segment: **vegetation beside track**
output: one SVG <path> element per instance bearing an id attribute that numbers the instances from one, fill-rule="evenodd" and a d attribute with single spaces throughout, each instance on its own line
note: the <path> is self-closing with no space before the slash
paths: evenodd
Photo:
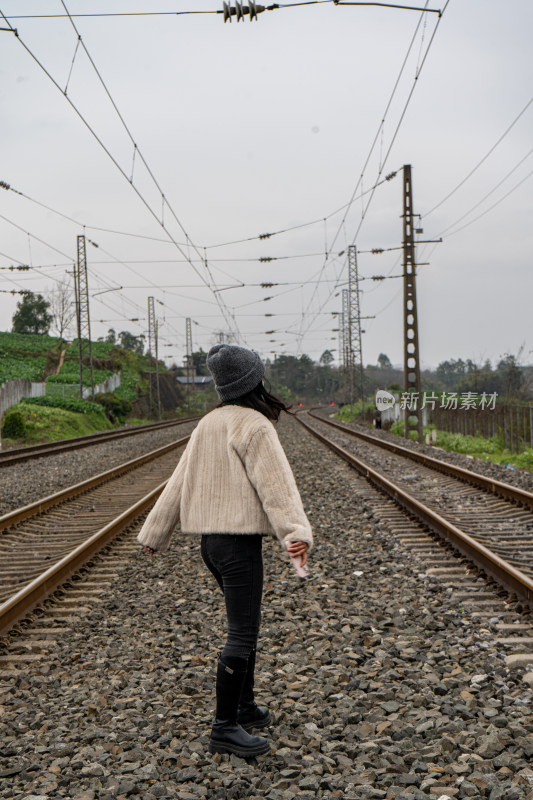
<path id="1" fill-rule="evenodd" d="M 504 447 L 502 437 L 497 436 L 488 438 L 480 436 L 474 436 L 437 430 L 436 441 L 431 444 L 446 450 L 463 454 L 501 465 L 526 469 L 533 471 L 533 448 L 528 448 L 520 454 L 512 453 Z M 391 426 L 390 432 L 399 436 L 404 437 L 404 425 L 402 419 Z M 430 437 L 435 426 L 426 426 L 423 434 L 429 433 Z"/>
<path id="2" fill-rule="evenodd" d="M 94 380 L 97 385 L 116 373 L 121 374 L 121 383 L 113 393 L 97 394 L 95 398 L 96 404 L 79 400 L 79 356 L 77 340 L 68 342 L 59 337 L 26 333 L 0 332 L 0 385 L 6 381 L 22 379 L 46 385 L 46 396 L 25 400 L 10 408 L 0 423 L 4 442 L 19 445 L 68 438 L 107 429 L 113 425 L 134 424 L 138 421 L 146 423 L 154 418 L 154 407 L 150 410 L 150 374 L 154 391 L 155 363 L 136 346 L 135 350 L 127 349 L 115 340 L 92 342 Z M 174 376 L 160 360 L 158 367 L 163 418 L 182 415 L 189 416 L 191 412 L 184 401 L 183 391 L 177 387 Z M 84 370 L 84 384 L 88 383 L 90 371 Z M 28 405 L 34 406 L 30 412 Z"/>
<path id="3" fill-rule="evenodd" d="M 85 402 L 85 406 L 95 406 L 92 410 L 82 413 L 62 408 L 52 407 L 24 401 L 9 409 L 4 415 L 2 427 L 2 445 L 34 444 L 81 436 L 105 430 L 110 430 L 114 427 L 106 416 L 102 407 L 92 403 Z"/>
<path id="4" fill-rule="evenodd" d="M 445 450 L 470 456 L 501 465 L 518 468 L 526 469 L 533 472 L 533 448 L 527 448 L 520 453 L 514 453 L 505 447 L 503 435 L 488 437 L 484 437 L 480 435 L 466 435 L 459 433 L 452 433 L 438 429 L 433 425 L 424 426 L 424 437 L 429 433 L 432 444 Z M 361 402 L 350 405 L 345 405 L 336 411 L 335 418 L 343 422 L 356 422 L 360 424 L 368 424 L 372 419 L 376 410 L 375 403 L 365 403 L 365 419 L 363 419 Z M 404 436 L 404 420 L 399 420 L 390 427 L 389 432 L 400 437 Z M 431 438 L 436 429 L 436 442 Z"/>

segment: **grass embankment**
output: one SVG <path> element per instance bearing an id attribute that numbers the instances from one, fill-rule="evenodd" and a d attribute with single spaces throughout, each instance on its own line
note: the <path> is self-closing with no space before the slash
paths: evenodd
<path id="1" fill-rule="evenodd" d="M 100 408 L 82 413 L 68 410 L 64 408 L 50 407 L 23 401 L 8 410 L 4 416 L 2 431 L 2 445 L 19 446 L 51 441 L 80 436 L 104 430 L 109 430 L 114 427 Z"/>

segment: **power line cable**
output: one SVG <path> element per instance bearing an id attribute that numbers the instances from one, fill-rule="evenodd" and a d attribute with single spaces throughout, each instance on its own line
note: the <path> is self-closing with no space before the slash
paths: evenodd
<path id="1" fill-rule="evenodd" d="M 424 215 L 424 219 L 426 218 L 455 194 L 475 173 L 479 168 L 489 157 L 510 132 L 526 111 L 533 102 L 532 96 L 526 104 L 498 139 L 481 159 L 459 183 L 440 201 L 434 206 Z"/>
<path id="2" fill-rule="evenodd" d="M 473 224 L 486 215 L 506 199 L 524 183 L 533 175 L 533 169 L 511 189 L 491 206 L 476 217 L 461 227 L 454 230 L 447 234 L 448 237 L 452 236 Z"/>
<path id="3" fill-rule="evenodd" d="M 109 12 L 101 12 L 65 14 L 39 14 L 11 15 L 11 19 L 44 19 L 83 18 L 130 17 L 165 16 L 218 15 L 224 14 L 224 10 L 192 10 L 188 11 Z M 419 7 L 380 2 L 340 2 L 340 0 L 304 0 L 303 2 L 285 3 L 274 3 L 269 6 L 261 8 L 261 11 L 272 11 L 281 9 L 323 4 L 333 4 L 340 7 L 345 6 L 372 6 L 408 10 L 424 11 L 441 14 L 439 9 L 423 9 Z M 256 11 L 260 10 L 258 6 Z"/>
<path id="4" fill-rule="evenodd" d="M 401 114 L 384 159 L 378 171 L 378 179 L 383 171 L 403 121 L 418 81 L 420 75 L 426 61 L 442 18 L 448 7 L 450 0 L 446 0 L 445 6 L 439 16 L 425 51 L 424 55 L 415 75 L 414 80 Z M 355 242 L 362 226 L 365 217 L 373 198 L 375 192 L 375 188 L 373 188 L 352 241 Z M 321 311 L 334 293 L 333 289 L 318 310 Z M 312 318 L 306 329 L 299 332 L 302 338 L 313 323 L 314 319 Z M 408 52 L 409 53 L 414 42 L 413 36 Z M 420 25 L 421 19 L 420 19 L 416 30 L 415 35 Z M 405 67 L 405 59 L 401 69 Z M 376 187 L 377 180 L 374 184 Z"/>
<path id="5" fill-rule="evenodd" d="M 128 136 L 134 147 L 133 156 L 138 155 L 153 182 L 161 196 L 162 202 L 162 224 L 166 232 L 168 233 L 163 223 L 164 206 L 166 205 L 170 211 L 172 216 L 185 236 L 187 244 L 191 244 L 196 253 L 201 257 L 201 253 L 191 240 L 188 234 L 173 208 L 166 198 L 164 193 L 137 144 L 124 118 L 118 108 L 103 78 L 87 48 L 70 14 L 66 5 L 65 0 L 60 1 L 67 14 L 74 30 L 104 90 Z M 227 317 L 228 311 L 223 301 L 217 296 L 217 302 L 226 321 L 231 330 L 231 322 Z M 206 259 L 205 260 L 205 267 L 212 284 L 216 287 L 216 285 Z M 180 251 L 187 259 L 195 270 L 194 264 L 181 248 L 177 242 L 176 245 Z M 133 186 L 133 172 L 129 183 Z"/>
<path id="6" fill-rule="evenodd" d="M 518 168 L 520 166 L 527 160 L 533 152 L 533 147 L 502 179 L 473 206 L 453 223 L 446 228 L 440 235 L 444 235 L 452 228 L 453 228 L 468 216 L 496 191 Z M 522 180 L 517 186 L 522 184 Z M 483 215 L 488 212 L 489 208 L 487 212 L 483 212 Z"/>
<path id="7" fill-rule="evenodd" d="M 89 230 L 93 230 L 148 240 L 166 244 L 174 244 L 167 238 L 161 238 L 125 231 L 90 225 L 74 218 L 38 200 L 15 188 L 4 181 L 0 181 L 0 187 L 11 191 L 29 201 L 69 221 L 79 227 Z M 187 245 L 182 242 L 178 242 L 182 247 Z"/>
<path id="8" fill-rule="evenodd" d="M 334 247 L 341 230 L 343 230 L 347 217 L 356 198 L 357 192 L 383 130 L 390 109 L 416 40 L 423 16 L 421 15 L 416 26 L 398 74 L 395 81 L 394 85 L 375 135 L 368 152 L 360 175 L 357 181 L 345 213 L 332 240 L 331 249 Z M 307 306 L 304 313 L 307 314 L 316 295 L 316 288 Z M 327 263 L 327 256 L 323 265 L 322 272 L 326 269 Z M 384 163 L 380 158 L 380 166 L 382 170 L 384 166 Z M 372 187 L 372 198 L 374 187 Z M 426 0 L 426 5 L 430 1 Z"/>
<path id="9" fill-rule="evenodd" d="M 17 33 L 17 39 L 28 54 L 65 98 L 71 107 L 90 132 L 119 171 L 132 187 L 138 197 L 161 227 L 178 250 L 189 262 L 192 268 L 204 283 L 209 287 L 209 282 L 188 258 L 179 244 L 155 211 L 136 186 L 128 177 L 125 171 L 76 105 L 64 91 L 48 70 L 19 35 Z M 85 52 L 88 56 L 114 107 L 138 153 L 138 149 L 133 138 L 101 77 L 84 44 L 81 39 Z M 157 188 L 161 195 L 163 208 L 166 204 L 182 230 L 184 230 L 176 215 L 152 174 L 144 159 L 142 159 Z M 230 330 L 239 338 L 238 329 L 235 334 L 232 329 L 232 321 L 228 320 L 229 313 L 221 299 L 215 294 L 218 303 L 224 318 Z M 0 14 L 11 31 L 16 32 L 7 16 L 0 9 Z M 77 33 L 76 25 L 71 20 L 74 29 Z M 186 239 L 192 244 L 192 240 L 186 235 Z"/>

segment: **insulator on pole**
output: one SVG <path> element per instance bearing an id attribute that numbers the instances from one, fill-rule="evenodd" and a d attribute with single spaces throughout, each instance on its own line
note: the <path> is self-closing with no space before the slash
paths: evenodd
<path id="1" fill-rule="evenodd" d="M 238 22 L 244 19 L 244 16 L 249 14 L 250 22 L 254 19 L 257 20 L 257 15 L 267 10 L 265 6 L 257 4 L 254 0 L 249 0 L 249 5 L 243 5 L 242 0 L 235 0 L 235 6 L 231 6 L 228 2 L 223 2 L 223 10 L 216 13 L 223 13 L 224 21 L 225 22 L 229 21 L 231 24 L 231 17 L 235 15 Z"/>
<path id="2" fill-rule="evenodd" d="M 261 5 L 257 5 L 253 0 L 249 0 L 249 5 L 250 23 L 253 19 L 257 19 L 257 14 L 266 11 L 265 7 Z"/>

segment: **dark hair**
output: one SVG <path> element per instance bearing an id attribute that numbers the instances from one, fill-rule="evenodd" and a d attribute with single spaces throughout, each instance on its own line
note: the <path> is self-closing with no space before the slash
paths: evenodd
<path id="1" fill-rule="evenodd" d="M 232 404 L 257 410 L 269 419 L 273 421 L 277 421 L 282 411 L 289 412 L 291 406 L 287 406 L 284 402 L 273 395 L 267 390 L 261 381 L 254 389 L 247 393 L 230 401 L 221 402 L 217 407 Z"/>

